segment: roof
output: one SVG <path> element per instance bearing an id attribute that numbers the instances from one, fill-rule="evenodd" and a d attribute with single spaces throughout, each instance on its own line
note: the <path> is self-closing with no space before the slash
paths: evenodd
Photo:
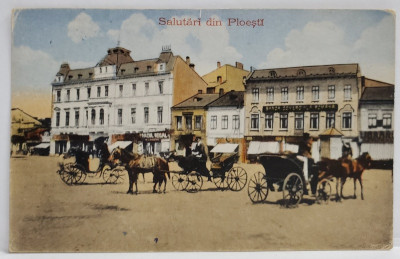
<path id="1" fill-rule="evenodd" d="M 118 69 L 121 64 L 134 61 L 130 55 L 131 51 L 121 47 L 114 47 L 116 48 L 112 48 L 108 49 L 107 54 L 97 65 L 98 66 L 116 65 Z"/>
<path id="2" fill-rule="evenodd" d="M 206 106 L 210 103 L 214 101 L 218 98 L 219 98 L 219 94 L 197 94 L 176 105 L 171 108 L 201 108 Z"/>
<path id="3" fill-rule="evenodd" d="M 394 100 L 394 87 L 392 84 L 391 86 L 387 86 L 369 87 L 365 87 L 360 99 L 361 102 L 366 101 L 389 101 L 393 102 Z"/>
<path id="4" fill-rule="evenodd" d="M 244 104 L 244 91 L 231 91 L 223 95 L 208 105 L 206 106 L 213 107 L 218 107 L 233 106 L 237 107 L 238 106 L 243 106 Z"/>
<path id="5" fill-rule="evenodd" d="M 64 81 L 67 82 L 72 80 L 75 81 L 82 81 L 89 80 L 93 78 L 94 70 L 94 68 L 87 68 L 83 69 L 79 69 L 69 70 L 68 73 L 67 73 Z"/>
<path id="6" fill-rule="evenodd" d="M 380 87 L 393 86 L 393 84 L 391 84 L 384 82 L 368 78 L 364 78 L 364 86 L 367 87 Z"/>
<path id="7" fill-rule="evenodd" d="M 319 135 L 326 136 L 343 136 L 343 135 L 340 131 L 335 128 L 330 128 L 326 130 L 322 133 Z"/>
<path id="8" fill-rule="evenodd" d="M 254 70 L 249 76 L 248 80 L 267 79 L 275 80 L 278 79 L 294 79 L 303 78 L 326 77 L 333 77 L 347 75 L 351 75 L 356 76 L 359 72 L 359 64 L 332 64 L 330 65 L 304 66 L 283 68 L 262 69 L 258 70 Z"/>
<path id="9" fill-rule="evenodd" d="M 174 65 L 176 58 L 175 56 L 165 57 L 163 53 L 159 56 L 163 55 L 163 59 L 157 58 L 138 61 L 131 62 L 123 64 L 121 66 L 117 74 L 117 76 L 130 76 L 134 75 L 155 74 L 159 72 L 155 70 L 157 64 L 162 62 L 168 60 L 166 63 L 166 66 L 163 72 L 169 72 L 173 70 Z M 148 67 L 150 67 L 150 70 L 148 70 Z"/>

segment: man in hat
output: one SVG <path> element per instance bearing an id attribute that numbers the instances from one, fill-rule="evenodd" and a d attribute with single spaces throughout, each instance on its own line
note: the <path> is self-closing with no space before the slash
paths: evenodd
<path id="1" fill-rule="evenodd" d="M 315 166 L 315 163 L 313 158 L 312 157 L 311 152 L 313 140 L 311 136 L 307 133 L 303 133 L 303 138 L 299 145 L 298 154 L 297 158 L 301 161 L 303 162 L 303 166 L 304 178 L 305 182 L 308 182 L 310 178 L 311 179 L 310 184 L 312 193 L 314 196 L 316 192 L 316 188 L 318 181 L 318 172 Z M 308 191 L 305 183 L 304 188 L 304 193 L 308 195 Z"/>
<path id="2" fill-rule="evenodd" d="M 208 177 L 208 181 L 211 181 L 211 178 L 210 173 L 206 165 L 207 160 L 207 156 L 204 145 L 203 144 L 200 137 L 193 136 L 193 142 L 191 147 L 192 151 L 192 157 L 193 155 L 196 159 L 198 165 L 198 169 L 202 175 Z"/>
<path id="3" fill-rule="evenodd" d="M 352 171 L 353 173 L 353 168 L 352 155 L 353 155 L 351 146 L 349 142 L 344 142 L 342 139 L 342 159 L 343 163 L 349 164 L 348 165 L 351 174 Z"/>

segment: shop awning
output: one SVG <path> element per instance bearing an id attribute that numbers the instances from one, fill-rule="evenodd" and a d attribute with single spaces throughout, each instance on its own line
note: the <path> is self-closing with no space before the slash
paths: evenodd
<path id="1" fill-rule="evenodd" d="M 131 142 L 133 141 L 118 141 L 108 146 L 108 148 L 110 152 L 117 147 L 119 147 L 123 149 L 124 149 L 133 143 Z"/>
<path id="2" fill-rule="evenodd" d="M 41 143 L 33 147 L 35 149 L 45 149 L 50 147 L 50 143 Z"/>
<path id="3" fill-rule="evenodd" d="M 279 153 L 279 143 L 277 142 L 265 142 L 255 141 L 251 141 L 249 144 L 249 148 L 247 154 L 250 155 L 256 155 L 266 153 L 275 153 L 275 154 Z"/>
<path id="4" fill-rule="evenodd" d="M 218 144 L 209 152 L 216 153 L 233 153 L 237 152 L 238 146 L 239 146 L 238 144 L 224 143 L 222 144 Z"/>

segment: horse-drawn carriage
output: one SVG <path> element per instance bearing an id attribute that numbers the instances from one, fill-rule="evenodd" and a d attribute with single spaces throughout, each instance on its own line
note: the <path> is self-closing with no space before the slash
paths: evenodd
<path id="1" fill-rule="evenodd" d="M 239 158 L 238 150 L 239 146 L 238 144 L 218 144 L 209 152 L 214 155 L 211 159 L 211 177 L 217 188 L 223 190 L 227 188 L 233 191 L 239 191 L 243 189 L 247 182 L 247 173 L 241 166 L 235 166 Z M 185 190 L 189 192 L 197 192 L 202 188 L 203 182 L 202 176 L 206 176 L 196 166 L 196 161 L 194 160 L 190 161 L 190 158 L 179 157 L 179 158 L 175 157 L 179 165 L 183 170 L 181 171 L 173 172 L 172 183 L 176 190 Z"/>
<path id="2" fill-rule="evenodd" d="M 59 169 L 57 172 L 60 176 L 61 180 L 68 185 L 81 184 L 85 182 L 87 176 L 92 177 L 102 178 L 105 183 L 114 184 L 123 182 L 125 174 L 125 168 L 120 166 L 115 166 L 110 163 L 105 162 L 100 159 L 99 165 L 96 170 L 90 170 L 89 166 L 91 163 L 95 163 L 95 159 L 90 159 L 90 154 L 77 148 L 71 148 L 67 153 L 63 155 L 64 161 L 59 163 Z M 65 162 L 72 157 L 76 161 L 70 162 Z"/>
<path id="3" fill-rule="evenodd" d="M 297 158 L 295 154 L 285 155 L 269 154 L 259 156 L 258 160 L 265 169 L 265 173 L 261 172 L 255 173 L 250 179 L 248 187 L 248 196 L 253 203 L 257 203 L 265 201 L 270 191 L 275 191 L 276 187 L 278 187 L 278 191 L 283 191 L 283 202 L 286 207 L 291 207 L 299 204 L 302 199 L 305 191 L 307 192 L 302 162 Z M 331 183 L 331 178 L 326 178 L 318 179 L 315 197 L 318 203 L 327 203 L 331 196 L 332 190 Z M 318 168 L 314 168 L 318 165 L 309 165 L 309 167 L 312 171 L 312 168 L 318 172 Z M 312 177 L 319 177 L 318 173 Z"/>

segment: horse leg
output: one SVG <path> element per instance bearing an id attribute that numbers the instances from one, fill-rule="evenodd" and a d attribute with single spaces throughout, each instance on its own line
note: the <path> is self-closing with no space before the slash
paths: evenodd
<path id="1" fill-rule="evenodd" d="M 338 176 L 336 179 L 336 200 L 337 202 L 341 200 L 339 192 L 339 183 L 340 179 Z"/>
<path id="2" fill-rule="evenodd" d="M 163 193 L 166 193 L 166 190 L 167 178 L 164 172 L 163 176 L 164 182 L 164 188 Z"/>
<path id="3" fill-rule="evenodd" d="M 134 178 L 133 173 L 130 169 L 126 170 L 128 171 L 129 179 L 129 187 L 127 193 L 128 194 L 133 194 L 133 186 Z"/>
<path id="4" fill-rule="evenodd" d="M 346 181 L 346 177 L 342 177 L 341 180 L 341 189 L 340 194 L 341 198 L 344 198 L 343 191 L 343 187 Z"/>
<path id="5" fill-rule="evenodd" d="M 357 178 L 353 178 L 354 182 L 354 193 L 353 198 L 356 199 L 357 198 L 356 193 L 356 186 Z"/>
<path id="6" fill-rule="evenodd" d="M 361 188 L 361 199 L 364 200 L 363 192 L 363 188 L 362 177 L 360 176 L 358 180 L 359 180 Z"/>
<path id="7" fill-rule="evenodd" d="M 138 194 L 138 183 L 137 185 L 138 178 L 138 174 L 134 174 L 134 181 L 136 189 L 135 195 L 136 194 Z"/>

